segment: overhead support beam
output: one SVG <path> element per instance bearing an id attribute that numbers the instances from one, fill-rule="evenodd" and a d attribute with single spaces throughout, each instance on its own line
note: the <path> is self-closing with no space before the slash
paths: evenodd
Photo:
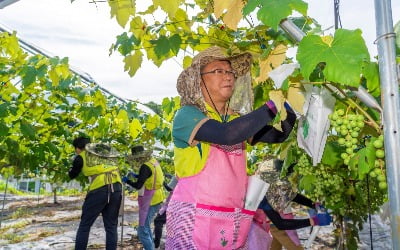
<path id="1" fill-rule="evenodd" d="M 10 5 L 20 0 L 0 0 L 0 9 L 2 9 L 8 6 L 9 5 Z"/>

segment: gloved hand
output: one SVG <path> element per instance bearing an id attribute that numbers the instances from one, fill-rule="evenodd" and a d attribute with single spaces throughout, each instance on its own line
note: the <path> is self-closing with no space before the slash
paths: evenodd
<path id="1" fill-rule="evenodd" d="M 330 214 L 327 212 L 323 213 L 319 213 L 316 215 L 312 217 L 311 217 L 314 223 L 314 225 L 322 226 L 326 226 L 330 224 L 332 222 L 332 218 Z"/>
<path id="2" fill-rule="evenodd" d="M 122 182 L 127 183 L 129 179 L 127 176 L 123 176 L 122 178 Z"/>
<path id="3" fill-rule="evenodd" d="M 266 104 L 271 111 L 276 115 L 277 111 L 277 109 L 273 101 L 271 100 L 269 100 Z"/>
<path id="4" fill-rule="evenodd" d="M 313 202 L 314 209 L 318 211 L 326 211 L 326 209 L 323 204 L 319 202 L 315 202 L 314 204 Z"/>
<path id="5" fill-rule="evenodd" d="M 127 176 L 129 177 L 138 178 L 139 175 L 133 172 L 129 172 Z"/>
<path id="6" fill-rule="evenodd" d="M 308 208 L 308 213 L 310 217 L 316 216 L 317 214 L 317 210 L 312 208 L 310 208 L 309 210 Z"/>
<path id="7" fill-rule="evenodd" d="M 284 103 L 284 106 L 286 110 L 291 112 L 294 113 L 295 113 L 291 106 L 290 105 L 286 100 Z"/>

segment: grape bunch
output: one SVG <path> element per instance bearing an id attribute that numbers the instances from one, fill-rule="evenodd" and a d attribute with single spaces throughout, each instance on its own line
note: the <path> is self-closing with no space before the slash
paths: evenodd
<path id="1" fill-rule="evenodd" d="M 347 169 L 341 170 L 339 165 L 337 168 L 328 166 L 321 164 L 317 166 L 313 166 L 307 156 L 304 154 L 300 156 L 297 164 L 294 169 L 297 176 L 301 178 L 312 178 L 312 189 L 305 192 L 309 198 L 315 201 L 324 201 L 327 206 L 330 207 L 336 206 L 344 203 L 343 201 L 344 193 L 346 190 L 343 185 L 343 179 L 340 172 L 347 171 Z"/>
<path id="2" fill-rule="evenodd" d="M 373 141 L 373 145 L 376 150 L 375 153 L 376 158 L 375 161 L 375 167 L 369 172 L 369 176 L 372 178 L 376 178 L 379 184 L 378 184 L 380 189 L 382 190 L 386 190 L 387 189 L 387 185 L 385 171 L 385 164 L 384 157 L 385 155 L 383 147 L 383 137 L 381 134 L 377 139 Z"/>
<path id="3" fill-rule="evenodd" d="M 338 137 L 338 141 L 339 145 L 346 147 L 345 152 L 341 153 L 341 158 L 343 159 L 345 164 L 348 165 L 349 161 L 353 157 L 358 146 L 359 137 L 360 133 L 364 126 L 364 121 L 365 119 L 363 115 L 359 114 L 345 114 L 344 109 L 339 109 L 334 111 L 334 113 L 330 114 L 329 117 L 332 126 L 336 132 Z"/>

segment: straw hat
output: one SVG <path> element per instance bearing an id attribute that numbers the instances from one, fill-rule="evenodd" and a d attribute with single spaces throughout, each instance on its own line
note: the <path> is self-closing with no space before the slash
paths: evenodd
<path id="1" fill-rule="evenodd" d="M 246 75 L 250 70 L 252 62 L 252 55 L 249 53 L 244 53 L 236 55 L 230 56 L 226 56 L 223 52 L 221 47 L 213 46 L 201 52 L 193 58 L 191 66 L 185 69 L 179 76 L 177 82 L 177 90 L 181 98 L 181 105 L 192 105 L 197 107 L 204 113 L 206 113 L 206 109 L 204 103 L 204 99 L 202 94 L 200 85 L 201 81 L 201 77 L 200 72 L 202 67 L 214 61 L 219 60 L 225 60 L 230 62 L 232 68 L 237 74 L 239 78 Z M 251 78 L 250 83 L 251 85 Z"/>
<path id="2" fill-rule="evenodd" d="M 117 150 L 110 146 L 106 144 L 102 143 L 87 143 L 85 147 L 86 151 L 97 156 L 99 156 L 105 158 L 115 158 L 120 157 L 120 153 Z"/>

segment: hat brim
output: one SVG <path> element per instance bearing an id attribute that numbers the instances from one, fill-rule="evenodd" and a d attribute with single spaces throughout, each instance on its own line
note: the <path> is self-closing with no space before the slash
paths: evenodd
<path id="1" fill-rule="evenodd" d="M 237 73 L 238 77 L 239 76 L 245 75 L 248 71 L 249 72 L 252 62 L 252 56 L 251 54 L 246 52 L 241 54 L 225 57 L 227 56 L 221 56 L 209 55 L 205 56 L 200 59 L 200 67 L 202 67 L 214 61 L 229 61 L 233 70 Z"/>
<path id="2" fill-rule="evenodd" d="M 201 92 L 201 88 L 200 83 L 202 79 L 200 73 L 201 67 L 202 67 L 214 61 L 225 60 L 230 62 L 232 69 L 236 72 L 238 77 L 240 78 L 250 72 L 252 61 L 252 55 L 248 52 L 231 56 L 226 56 L 222 53 L 221 48 L 215 46 L 207 49 L 201 52 L 193 58 L 191 66 L 182 71 L 177 80 L 177 90 L 181 98 L 181 105 L 193 105 L 197 107 L 204 113 L 206 113 L 206 109 L 204 103 L 204 98 Z M 249 83 L 251 87 L 251 77 Z"/>
<path id="3" fill-rule="evenodd" d="M 90 153 L 100 157 L 111 158 L 116 158 L 121 156 L 119 152 L 114 148 L 108 145 L 107 145 L 109 148 L 109 150 L 104 150 L 100 152 L 97 149 L 96 151 L 96 147 L 103 143 L 90 143 L 85 146 L 85 150 Z"/>

